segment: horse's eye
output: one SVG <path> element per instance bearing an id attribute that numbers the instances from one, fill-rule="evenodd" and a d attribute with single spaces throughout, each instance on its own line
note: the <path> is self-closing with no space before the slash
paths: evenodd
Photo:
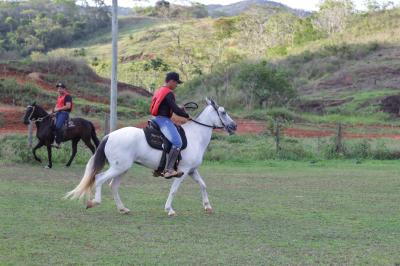
<path id="1" fill-rule="evenodd" d="M 220 113 L 223 115 L 226 115 L 226 112 L 224 111 Z"/>

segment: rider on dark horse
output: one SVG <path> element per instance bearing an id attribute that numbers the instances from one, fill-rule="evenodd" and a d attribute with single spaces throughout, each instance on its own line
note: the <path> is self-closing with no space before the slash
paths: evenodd
<path id="1" fill-rule="evenodd" d="M 60 144 L 62 140 L 62 128 L 64 124 L 69 118 L 69 113 L 71 112 L 73 105 L 71 96 L 66 89 L 66 86 L 62 83 L 58 83 L 56 86 L 59 95 L 54 109 L 53 112 L 57 113 L 56 114 L 56 119 L 54 131 L 55 138 L 54 143 L 51 145 L 56 148 L 60 148 Z"/>
<path id="2" fill-rule="evenodd" d="M 179 78 L 179 74 L 175 72 L 171 72 L 166 75 L 165 84 L 154 93 L 151 103 L 150 111 L 153 116 L 155 116 L 154 121 L 156 122 L 164 136 L 171 142 L 172 146 L 168 155 L 166 168 L 163 175 L 165 178 L 169 178 L 182 175 L 183 174 L 174 170 L 174 165 L 178 157 L 182 145 L 182 141 L 177 129 L 171 119 L 173 113 L 181 117 L 190 118 L 183 108 L 178 107 L 175 101 L 175 96 L 173 92 L 177 85 L 183 83 Z"/>

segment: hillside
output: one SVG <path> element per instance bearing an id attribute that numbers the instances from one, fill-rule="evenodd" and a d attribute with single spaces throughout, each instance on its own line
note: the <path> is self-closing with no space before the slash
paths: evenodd
<path id="1" fill-rule="evenodd" d="M 80 61 L 68 61 L 63 59 L 53 60 L 52 61 L 28 62 L 23 63 L 18 61 L 7 64 L 0 64 L 0 109 L 2 114 L 0 117 L 1 132 L 8 132 L 14 130 L 26 130 L 26 126 L 22 124 L 21 119 L 24 113 L 24 107 L 34 102 L 48 110 L 54 107 L 57 96 L 55 85 L 58 81 L 64 82 L 74 98 L 74 116 L 80 116 L 87 117 L 95 121 L 97 126 L 104 124 L 105 115 L 109 110 L 109 98 L 108 93 L 110 85 L 110 80 L 97 76 L 93 71 Z M 145 89 L 124 83 L 119 82 L 118 115 L 123 121 L 137 119 L 147 114 L 148 106 L 148 98 L 152 95 Z"/>
<path id="2" fill-rule="evenodd" d="M 264 120 L 277 113 L 274 108 L 283 107 L 278 112 L 287 112 L 296 122 L 325 123 L 335 123 L 340 121 L 352 124 L 373 124 L 398 123 L 394 118 L 399 112 L 398 107 L 391 107 L 400 93 L 399 77 L 400 65 L 400 31 L 400 9 L 389 10 L 353 15 L 345 30 L 328 36 L 309 23 L 319 14 L 304 18 L 285 12 L 280 12 L 259 22 L 267 28 L 279 22 L 288 21 L 298 28 L 299 33 L 264 31 L 261 36 L 258 31 L 246 32 L 256 26 L 255 16 L 260 13 L 248 13 L 226 18 L 209 18 L 172 21 L 160 18 L 136 17 L 124 17 L 120 19 L 118 78 L 121 82 L 119 100 L 122 119 L 136 118 L 148 112 L 148 94 L 161 84 L 166 71 L 173 70 L 180 72 L 186 82 L 177 92 L 180 101 L 201 101 L 206 96 L 212 97 L 233 112 L 235 117 L 260 119 Z M 24 66 L 2 65 L 11 73 L 14 67 L 24 72 L 27 78 L 36 79 L 36 83 L 44 81 L 50 86 L 61 78 L 76 88 L 75 94 L 82 99 L 80 110 L 84 113 L 96 114 L 107 110 L 110 71 L 111 37 L 108 31 L 99 31 L 89 39 L 77 41 L 72 47 L 53 50 L 46 54 L 35 54 L 31 56 L 32 63 L 26 71 Z M 248 104 L 251 97 L 247 84 L 238 85 L 237 78 L 242 70 L 260 62 L 271 68 L 273 73 L 284 76 L 296 93 L 296 97 L 276 106 L 267 101 Z M 89 69 L 73 71 L 65 75 L 61 72 L 50 73 L 41 61 L 50 62 L 54 58 L 68 58 L 88 63 L 96 74 Z M 129 84 L 144 88 L 142 96 L 131 95 L 121 89 Z M 51 102 L 48 93 L 41 91 L 39 96 L 45 101 Z M 266 42 L 270 36 L 280 37 L 275 44 Z M 9 95 L 5 95 L 3 103 L 11 103 Z M 383 105 L 391 97 L 395 97 L 387 106 Z M 269 1 L 261 1 L 268 6 Z"/>
<path id="3" fill-rule="evenodd" d="M 362 112 L 365 116 L 364 122 L 372 123 L 392 118 L 380 112 L 381 101 L 387 97 L 399 93 L 400 48 L 398 44 L 400 40 L 400 9 L 394 9 L 355 17 L 349 27 L 343 33 L 286 48 L 281 52 L 265 57 L 272 65 L 285 71 L 291 83 L 298 93 L 299 99 L 295 104 L 288 107 L 307 114 L 303 118 L 320 120 L 317 116 L 324 115 L 328 122 L 334 115 L 339 119 L 354 121 L 357 113 Z M 237 31 L 223 39 L 218 39 L 218 29 L 215 25 L 218 20 L 208 18 L 204 19 L 159 24 L 155 19 L 152 25 L 136 28 L 132 31 L 128 29 L 123 29 L 120 36 L 120 53 L 119 78 L 129 83 L 140 84 L 152 88 L 161 83 L 165 72 L 162 68 L 164 63 L 170 69 L 191 73 L 199 67 L 203 73 L 201 80 L 214 80 L 211 87 L 207 88 L 192 86 L 194 82 L 187 83 L 178 93 L 186 100 L 199 100 L 206 95 L 212 96 L 231 107 L 226 97 L 220 99 L 221 95 L 216 90 L 222 91 L 223 84 L 217 83 L 225 79 L 221 75 L 234 76 L 234 69 L 229 70 L 229 65 L 233 66 L 247 59 L 251 60 L 257 55 L 252 52 L 250 44 L 245 48 L 241 35 L 242 31 Z M 94 46 L 85 46 L 89 60 L 96 56 L 101 63 L 101 67 L 95 66 L 96 71 L 102 75 L 109 75 L 108 68 L 110 63 L 107 58 L 111 48 L 108 43 Z M 161 63 L 158 69 L 144 69 L 145 65 L 155 61 L 160 58 Z M 240 101 L 240 95 L 231 90 L 230 95 Z M 196 80 L 196 75 L 184 75 L 184 79 Z M 179 34 L 181 46 L 177 47 L 175 34 Z M 186 56 L 189 63 L 185 65 L 178 60 Z M 223 71 L 217 66 L 223 62 Z M 206 73 L 214 69 L 210 75 Z M 229 85 L 233 81 L 226 80 Z"/>
<path id="4" fill-rule="evenodd" d="M 283 4 L 277 2 L 265 0 L 249 0 L 245 1 L 242 1 L 235 3 L 227 5 L 207 5 L 207 10 L 210 16 L 214 18 L 224 16 L 237 16 L 253 8 L 260 8 L 270 12 L 271 13 L 276 10 L 285 11 L 289 12 L 301 17 L 305 17 L 310 15 L 311 13 L 303 10 L 293 9 Z"/>

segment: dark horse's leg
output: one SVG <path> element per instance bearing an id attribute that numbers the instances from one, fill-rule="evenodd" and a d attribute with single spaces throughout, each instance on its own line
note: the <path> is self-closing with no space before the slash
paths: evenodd
<path id="1" fill-rule="evenodd" d="M 37 158 L 36 151 L 36 150 L 43 146 L 44 145 L 44 141 L 40 140 L 39 140 L 38 144 L 32 149 L 32 152 L 34 156 L 35 160 L 38 160 L 36 161 L 41 162 L 41 160 L 38 156 Z"/>
<path id="2" fill-rule="evenodd" d="M 94 154 L 96 149 L 93 145 L 90 140 L 90 136 L 89 138 L 82 138 L 82 139 L 86 145 L 92 152 Z"/>
<path id="3" fill-rule="evenodd" d="M 51 156 L 52 156 L 51 144 L 49 144 L 47 145 L 48 157 L 48 166 L 47 164 L 46 168 L 52 168 L 52 160 Z"/>
<path id="4" fill-rule="evenodd" d="M 91 123 L 92 130 L 91 131 L 91 136 L 94 143 L 97 149 L 97 146 L 98 148 L 100 142 L 96 134 L 94 125 Z"/>
<path id="5" fill-rule="evenodd" d="M 72 139 L 72 153 L 70 158 L 67 164 L 65 165 L 68 167 L 70 166 L 77 152 L 77 145 L 80 139 L 81 138 L 76 138 Z"/>

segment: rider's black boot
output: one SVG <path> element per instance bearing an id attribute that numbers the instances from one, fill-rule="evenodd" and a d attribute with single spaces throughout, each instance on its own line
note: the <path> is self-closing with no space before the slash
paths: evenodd
<path id="1" fill-rule="evenodd" d="M 172 147 L 168 155 L 166 167 L 166 169 L 163 174 L 163 176 L 167 179 L 169 179 L 173 177 L 181 177 L 183 174 L 183 172 L 174 170 L 174 166 L 176 162 L 179 155 L 180 149 L 173 147 Z"/>
<path id="2" fill-rule="evenodd" d="M 55 131 L 55 138 L 53 143 L 52 146 L 59 149 L 60 147 L 61 149 L 60 142 L 61 144 L 62 135 L 62 131 L 63 130 L 59 129 Z"/>

